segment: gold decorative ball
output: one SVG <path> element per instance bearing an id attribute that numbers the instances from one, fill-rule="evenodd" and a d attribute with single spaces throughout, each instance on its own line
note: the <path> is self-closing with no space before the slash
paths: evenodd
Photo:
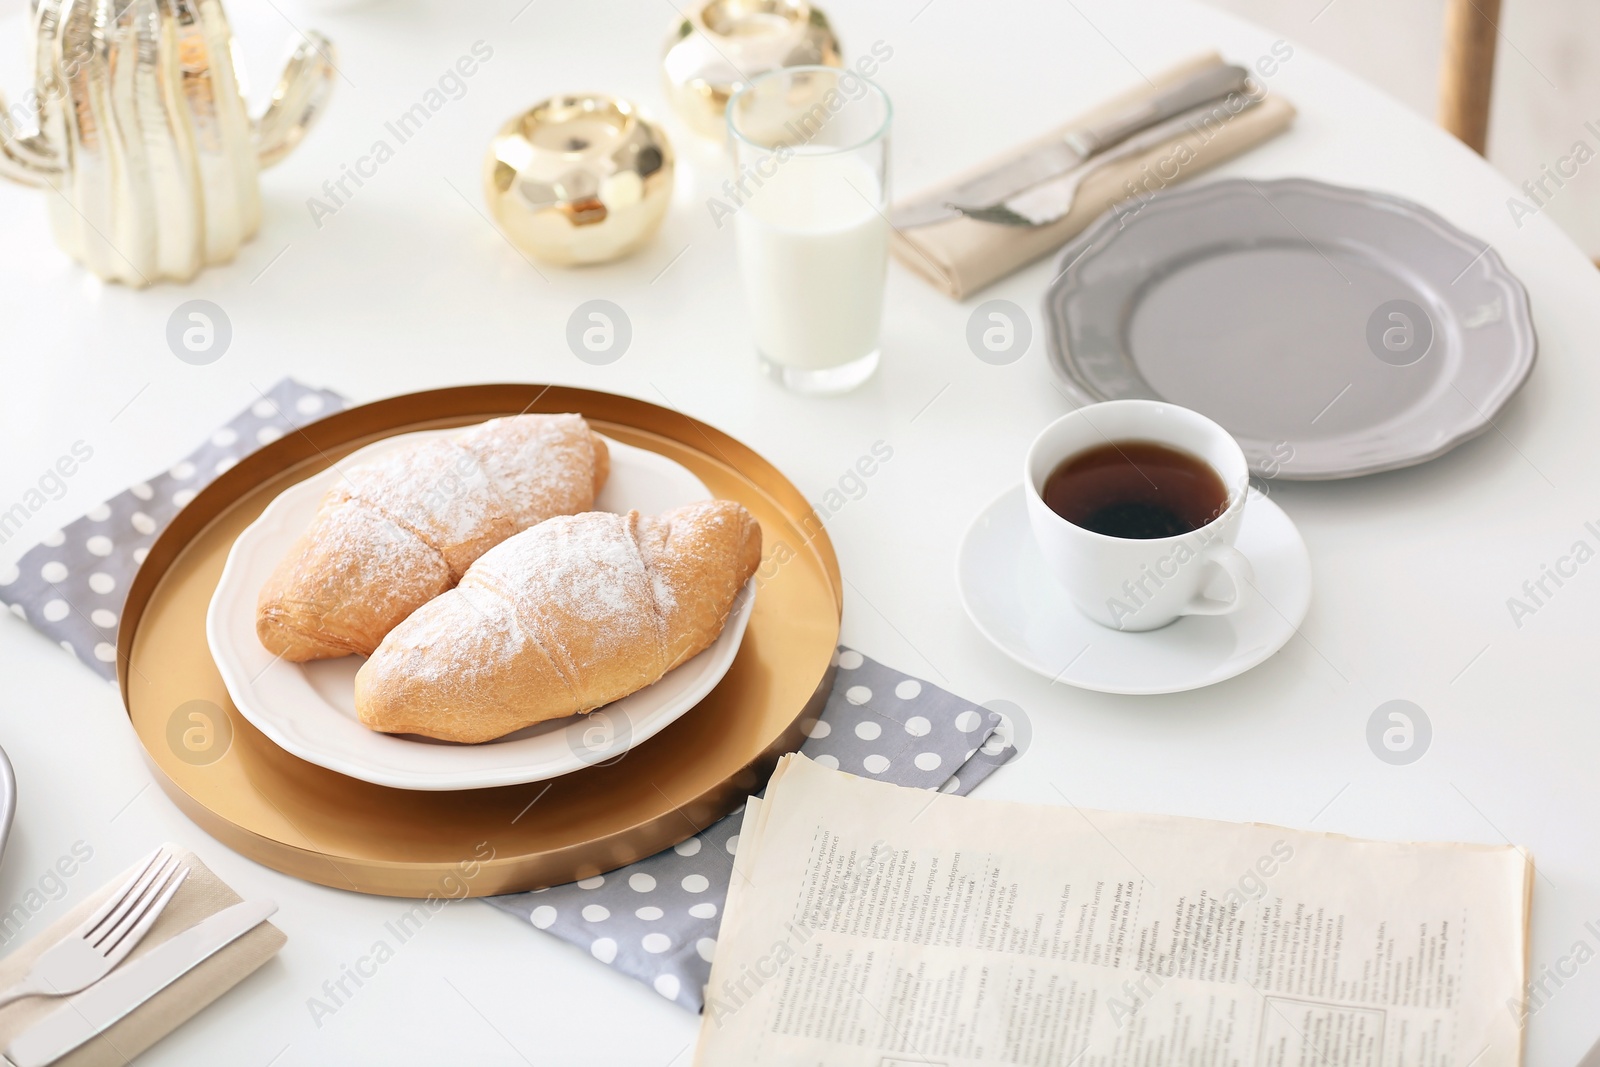
<path id="1" fill-rule="evenodd" d="M 720 141 L 725 137 L 725 113 L 730 97 L 745 85 L 745 79 L 782 67 L 816 65 L 843 66 L 839 43 L 825 14 L 805 0 L 697 0 L 675 26 L 666 44 L 662 64 L 665 92 L 674 110 L 692 130 Z"/>
<path id="2" fill-rule="evenodd" d="M 484 163 L 484 193 L 491 212 L 509 238 L 524 252 L 558 266 L 602 263 L 625 257 L 645 245 L 657 232 L 669 206 L 673 185 L 674 155 L 663 130 L 641 117 L 631 103 L 602 94 L 574 94 L 549 98 L 507 122 L 492 140 Z"/>

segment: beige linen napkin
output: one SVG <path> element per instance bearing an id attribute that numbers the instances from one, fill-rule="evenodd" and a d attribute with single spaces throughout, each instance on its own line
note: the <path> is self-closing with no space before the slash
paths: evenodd
<path id="1" fill-rule="evenodd" d="M 962 218 L 894 232 L 891 245 L 898 260 L 947 295 L 959 300 L 1062 246 L 1108 208 L 1132 196 L 1147 197 L 1278 134 L 1291 124 L 1296 110 L 1284 99 L 1271 95 L 1256 106 L 1105 167 L 1085 179 L 1067 216 L 1041 227 L 1014 227 Z M 1077 127 L 1098 121 L 1221 59 L 1215 52 L 1198 56 L 1161 73 L 1148 84 L 1121 95 L 1006 155 L 1016 157 Z M 991 169 L 999 160 L 990 160 L 908 200 L 920 200 Z"/>
<path id="2" fill-rule="evenodd" d="M 62 1067 L 121 1067 L 199 1012 L 276 954 L 287 938 L 273 925 L 263 922 L 178 979 L 105 1032 L 55 1062 Z M 195 856 L 177 845 L 168 846 L 190 873 L 165 910 L 127 959 L 136 959 L 154 947 L 242 899 Z M 0 988 L 7 988 L 24 977 L 34 960 L 76 927 L 138 870 L 130 867 L 47 929 L 0 961 Z M 22 1031 L 65 1003 L 64 999 L 34 997 L 0 1008 L 0 1051 Z"/>

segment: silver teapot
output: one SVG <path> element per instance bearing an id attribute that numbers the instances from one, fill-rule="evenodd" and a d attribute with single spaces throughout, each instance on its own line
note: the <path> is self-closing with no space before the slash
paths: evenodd
<path id="1" fill-rule="evenodd" d="M 299 143 L 327 103 L 335 72 L 332 45 L 313 32 L 293 50 L 264 113 L 253 119 L 247 111 L 234 38 L 219 0 L 33 0 L 31 22 L 35 82 L 28 99 L 9 109 L 0 97 L 0 175 L 49 191 L 50 219 L 58 245 L 103 279 L 141 287 L 163 280 L 188 281 L 206 266 L 228 262 L 257 231 L 262 216 L 257 173 L 282 159 Z"/>

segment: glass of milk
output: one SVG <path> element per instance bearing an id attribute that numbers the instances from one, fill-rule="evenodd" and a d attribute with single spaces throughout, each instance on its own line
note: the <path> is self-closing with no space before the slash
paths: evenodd
<path id="1" fill-rule="evenodd" d="M 885 92 L 855 72 L 818 65 L 777 69 L 756 78 L 730 99 L 727 114 L 735 173 L 723 190 L 732 206 L 739 265 L 763 369 L 793 390 L 810 393 L 839 393 L 855 388 L 871 376 L 880 360 L 880 327 L 888 257 L 888 137 L 893 109 Z"/>

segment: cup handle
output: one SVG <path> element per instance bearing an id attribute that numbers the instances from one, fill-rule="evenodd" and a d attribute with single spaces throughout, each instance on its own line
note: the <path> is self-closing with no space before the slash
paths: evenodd
<path id="1" fill-rule="evenodd" d="M 1233 547 L 1225 544 L 1213 544 L 1202 552 L 1207 562 L 1219 568 L 1229 576 L 1233 587 L 1232 596 L 1225 600 L 1208 597 L 1202 592 L 1180 611 L 1181 615 L 1222 615 L 1232 613 L 1243 606 L 1254 579 L 1253 567 L 1246 556 Z"/>

